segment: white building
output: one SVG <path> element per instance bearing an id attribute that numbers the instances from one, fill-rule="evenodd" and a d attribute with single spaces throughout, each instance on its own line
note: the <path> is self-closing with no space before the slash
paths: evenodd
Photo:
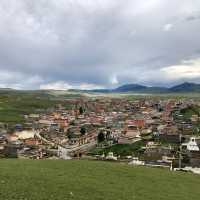
<path id="1" fill-rule="evenodd" d="M 60 146 L 58 146 L 58 157 L 65 160 L 69 160 L 72 158 L 69 156 L 69 152 L 68 149 L 64 148 Z"/>
<path id="2" fill-rule="evenodd" d="M 138 157 L 133 157 L 132 161 L 128 163 L 131 165 L 136 165 L 140 166 L 141 165 L 145 165 L 145 162 L 144 161 L 140 161 Z"/>
<path id="3" fill-rule="evenodd" d="M 113 152 L 109 152 L 107 156 L 106 157 L 107 160 L 117 160 L 117 157 L 114 156 Z"/>
<path id="4" fill-rule="evenodd" d="M 198 144 L 195 137 L 191 137 L 189 142 L 187 143 L 183 143 L 182 145 L 184 148 L 185 146 L 187 150 L 190 151 L 200 151 Z"/>

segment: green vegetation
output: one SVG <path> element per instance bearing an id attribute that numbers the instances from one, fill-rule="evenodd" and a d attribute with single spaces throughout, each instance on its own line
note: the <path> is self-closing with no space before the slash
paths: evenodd
<path id="1" fill-rule="evenodd" d="M 100 132 L 97 137 L 98 143 L 100 143 L 104 142 L 105 138 L 103 131 L 100 131 Z"/>
<path id="2" fill-rule="evenodd" d="M 112 152 L 116 155 L 125 156 L 136 154 L 138 153 L 142 146 L 144 146 L 144 142 L 143 141 L 139 141 L 137 142 L 136 142 L 132 144 L 116 144 L 112 146 L 104 148 L 98 148 L 98 147 L 94 149 L 90 152 L 90 154 L 95 155 L 102 155 L 103 153 L 107 154 L 108 152 Z"/>
<path id="3" fill-rule="evenodd" d="M 198 115 L 199 117 L 200 113 L 200 107 L 196 106 L 190 106 L 186 108 L 185 108 L 180 111 L 180 114 L 183 115 L 183 116 L 185 119 L 189 119 L 193 116 L 191 115 Z"/>
<path id="4" fill-rule="evenodd" d="M 200 186 L 200 181 L 199 176 L 177 172 L 172 172 L 162 169 L 157 169 L 142 167 L 136 167 L 119 164 L 114 164 L 109 162 L 83 161 L 41 160 L 43 161 L 23 160 L 0 160 L 0 199 L 5 200 L 37 200 L 67 200 L 71 199 L 80 200 L 131 200 L 175 200 L 179 199 L 184 200 L 198 200 L 200 195 L 199 184 Z"/>
<path id="5" fill-rule="evenodd" d="M 143 94 L 126 93 L 122 94 L 118 94 L 119 97 L 120 95 L 125 97 L 129 99 L 129 100 L 142 99 L 153 99 L 157 100 L 174 99 L 178 100 L 181 99 L 192 99 L 190 98 L 197 100 L 199 100 L 200 98 L 200 93 L 163 93 L 165 94 L 161 93 L 153 94 L 148 93 L 150 94 L 144 94 L 146 93 Z"/>
<path id="6" fill-rule="evenodd" d="M 24 121 L 24 117 L 22 117 L 26 114 L 34 113 L 38 113 L 45 110 L 45 109 L 54 107 L 57 104 L 62 102 L 63 101 L 53 99 L 51 95 L 48 94 L 43 91 L 16 91 L 10 90 L 12 91 L 0 91 L 0 122 L 13 123 L 21 123 Z"/>

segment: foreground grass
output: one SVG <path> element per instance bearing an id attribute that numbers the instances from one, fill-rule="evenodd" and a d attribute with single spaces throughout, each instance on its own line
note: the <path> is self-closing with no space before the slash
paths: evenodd
<path id="1" fill-rule="evenodd" d="M 166 170 L 127 166 L 122 164 L 88 161 L 66 161 L 58 160 L 51 161 L 11 160 L 0 160 L 0 199 L 7 200 L 18 200 L 22 199 L 31 200 L 62 200 L 66 199 L 87 200 L 169 200 L 195 200 L 199 199 L 200 193 L 199 187 L 200 183 L 199 177 L 191 174 L 173 173 Z"/>

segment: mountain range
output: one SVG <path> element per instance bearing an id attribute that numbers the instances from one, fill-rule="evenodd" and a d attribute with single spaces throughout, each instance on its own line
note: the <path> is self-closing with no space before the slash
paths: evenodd
<path id="1" fill-rule="evenodd" d="M 151 87 L 143 85 L 135 84 L 126 84 L 121 86 L 114 89 L 104 89 L 86 90 L 82 90 L 80 91 L 90 92 L 109 93 L 126 93 L 130 92 L 135 93 L 187 93 L 196 92 L 196 93 L 200 92 L 200 84 L 187 82 L 184 82 L 184 83 L 170 87 Z"/>
<path id="2" fill-rule="evenodd" d="M 200 93 L 200 84 L 188 82 L 184 82 L 184 83 L 170 87 L 154 87 L 137 84 L 126 84 L 113 89 L 101 89 L 85 90 L 71 89 L 67 91 L 71 92 L 79 92 L 106 93 L 147 93 L 151 94 L 173 93 Z M 18 92 L 22 90 L 17 90 L 9 88 L 0 88 L 0 92 Z M 40 90 L 29 90 L 32 91 L 36 91 L 40 92 Z M 23 90 L 21 91 L 25 91 L 27 90 Z"/>

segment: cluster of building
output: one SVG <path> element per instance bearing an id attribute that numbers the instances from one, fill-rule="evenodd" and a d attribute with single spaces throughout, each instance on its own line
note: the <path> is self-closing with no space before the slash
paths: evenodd
<path id="1" fill-rule="evenodd" d="M 35 114 L 31 114 L 24 116 L 25 120 L 24 124 L 15 124 L 13 130 L 8 130 L 8 124 L 0 123 L 0 155 L 3 157 L 13 157 L 38 159 L 47 158 L 59 158 L 68 159 L 76 157 L 81 157 L 93 148 L 98 146 L 102 148 L 118 144 L 133 144 L 141 140 L 145 142 L 145 145 L 141 147 L 140 155 L 140 159 L 149 163 L 162 160 L 167 157 L 178 161 L 185 165 L 196 166 L 200 165 L 200 149 L 198 134 L 198 124 L 200 119 L 198 115 L 192 115 L 191 118 L 186 120 L 180 111 L 193 105 L 199 106 L 197 101 L 185 99 L 162 99 L 153 97 L 146 99 L 137 99 L 130 100 L 127 98 L 109 98 L 104 97 L 100 98 L 78 98 L 67 100 L 63 103 L 72 105 L 68 110 L 63 104 L 50 109 L 44 113 Z"/>

